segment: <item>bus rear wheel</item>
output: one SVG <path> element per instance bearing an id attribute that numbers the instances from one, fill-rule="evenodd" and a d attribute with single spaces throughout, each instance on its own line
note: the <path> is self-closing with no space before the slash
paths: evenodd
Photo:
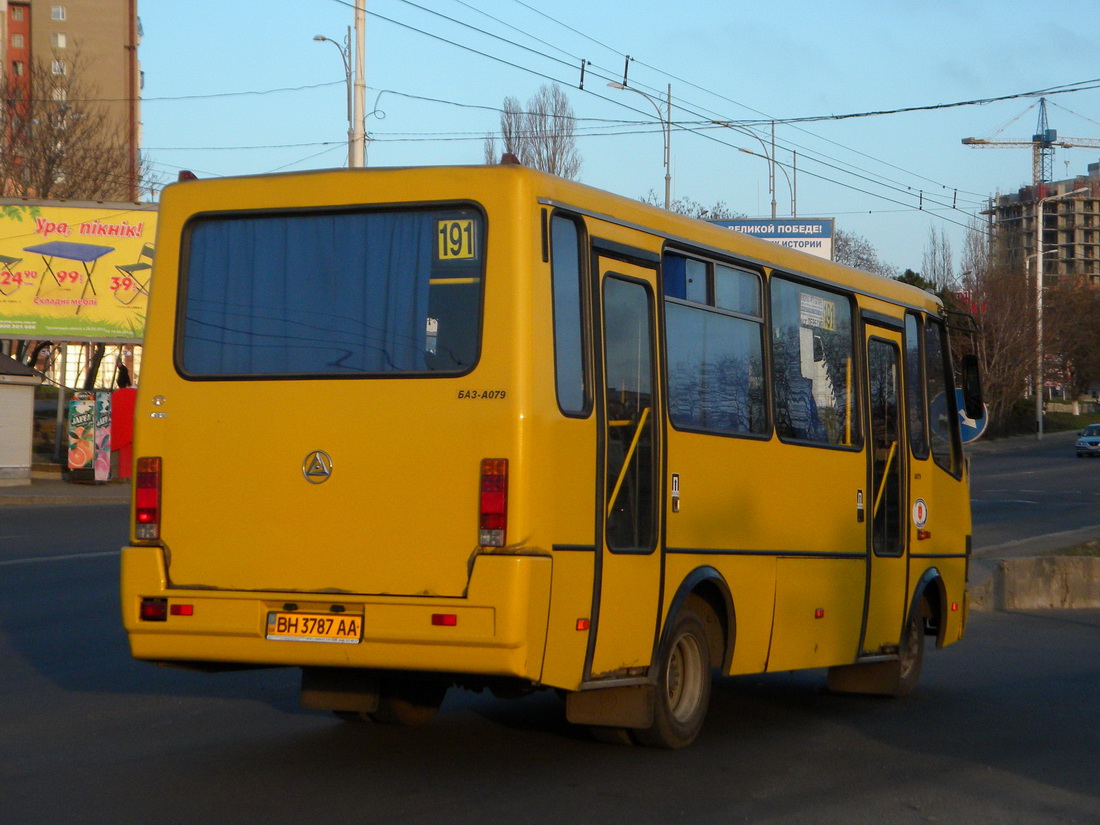
<path id="1" fill-rule="evenodd" d="M 648 728 L 633 731 L 633 735 L 643 745 L 673 749 L 685 747 L 695 739 L 701 728 L 709 702 L 711 686 L 711 675 L 708 638 L 704 622 L 691 606 L 687 604 L 677 617 L 659 656 L 653 724 Z"/>

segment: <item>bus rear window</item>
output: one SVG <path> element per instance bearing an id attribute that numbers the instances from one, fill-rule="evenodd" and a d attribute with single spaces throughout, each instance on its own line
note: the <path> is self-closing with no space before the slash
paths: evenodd
<path id="1" fill-rule="evenodd" d="M 261 376 L 272 377 L 344 376 L 398 373 L 459 374 L 471 371 L 478 355 L 484 258 L 484 220 L 474 208 L 451 208 L 430 210 L 355 211 L 213 216 L 192 221 L 187 232 L 182 272 L 177 363 L 183 375 L 196 378 Z"/>

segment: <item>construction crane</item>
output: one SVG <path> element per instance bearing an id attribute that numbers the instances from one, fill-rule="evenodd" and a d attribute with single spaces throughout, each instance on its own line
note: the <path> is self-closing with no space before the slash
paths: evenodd
<path id="1" fill-rule="evenodd" d="M 1039 99 L 1039 114 L 1036 132 L 1030 141 L 994 141 L 970 137 L 961 139 L 963 145 L 1002 148 L 1024 146 L 1031 146 L 1033 155 L 1033 182 L 1035 186 L 1050 181 L 1053 176 L 1053 161 L 1054 147 L 1073 148 L 1100 147 L 1100 140 L 1087 138 L 1063 138 L 1059 140 L 1056 130 L 1048 128 L 1045 96 Z"/>

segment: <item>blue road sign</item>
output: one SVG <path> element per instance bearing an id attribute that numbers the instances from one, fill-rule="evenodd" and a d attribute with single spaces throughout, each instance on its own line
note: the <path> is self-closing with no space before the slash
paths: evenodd
<path id="1" fill-rule="evenodd" d="M 983 404 L 983 413 L 978 419 L 969 418 L 964 410 L 963 393 L 962 389 L 956 389 L 956 396 L 962 439 L 963 443 L 968 443 L 977 440 L 984 432 L 988 424 L 988 409 Z"/>

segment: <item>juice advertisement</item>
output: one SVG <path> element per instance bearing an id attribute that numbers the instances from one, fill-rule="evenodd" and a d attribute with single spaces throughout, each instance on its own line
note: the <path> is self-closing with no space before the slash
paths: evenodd
<path id="1" fill-rule="evenodd" d="M 110 480 L 111 464 L 111 393 L 107 391 L 99 391 L 95 393 L 96 405 L 95 424 L 94 477 L 97 482 L 102 482 Z"/>
<path id="2" fill-rule="evenodd" d="M 81 391 L 72 393 L 69 404 L 69 429 L 68 466 L 70 471 L 78 472 L 92 470 L 95 456 L 96 395 L 92 392 Z"/>

